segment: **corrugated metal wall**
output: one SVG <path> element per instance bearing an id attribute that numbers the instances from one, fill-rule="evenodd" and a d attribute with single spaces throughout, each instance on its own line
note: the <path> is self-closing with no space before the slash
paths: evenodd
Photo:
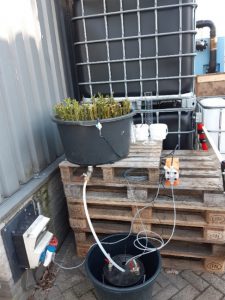
<path id="1" fill-rule="evenodd" d="M 50 119 L 53 104 L 67 96 L 73 96 L 71 77 L 69 67 L 64 24 L 64 9 L 71 1 L 47 0 L 9 0 L 0 2 L 0 195 L 0 201 L 18 191 L 21 184 L 28 182 L 33 176 L 52 162 L 63 153 L 56 126 Z"/>

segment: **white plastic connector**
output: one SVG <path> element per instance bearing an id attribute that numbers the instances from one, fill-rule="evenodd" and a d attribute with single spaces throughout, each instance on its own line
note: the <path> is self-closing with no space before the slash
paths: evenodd
<path id="1" fill-rule="evenodd" d="M 45 259 L 43 265 L 44 267 L 48 267 L 51 262 L 52 261 L 53 261 L 55 253 L 56 252 L 54 252 L 47 250 L 46 253 Z"/>

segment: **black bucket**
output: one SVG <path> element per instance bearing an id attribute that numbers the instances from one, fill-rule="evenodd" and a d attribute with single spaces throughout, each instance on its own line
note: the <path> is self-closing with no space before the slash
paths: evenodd
<path id="1" fill-rule="evenodd" d="M 89 278 L 92 282 L 94 286 L 99 300 L 127 300 L 125 299 L 134 300 L 148 300 L 152 299 L 152 292 L 153 284 L 159 274 L 161 267 L 161 258 L 158 250 L 151 253 L 143 255 L 139 259 L 143 265 L 145 270 L 145 275 L 143 280 L 136 285 L 129 287 L 116 287 L 108 284 L 104 278 L 105 258 L 99 247 L 95 244 L 89 251 L 87 255 L 85 266 L 87 274 Z M 130 235 L 128 238 L 121 242 L 112 245 L 104 244 L 103 245 L 106 251 L 110 254 L 112 258 L 118 255 L 123 254 L 134 256 L 139 254 L 143 251 L 137 249 L 133 244 L 133 243 L 137 235 Z M 128 235 L 124 234 L 117 234 L 106 238 L 101 242 L 108 242 L 112 243 L 124 238 Z M 149 241 L 148 243 L 148 247 L 153 247 Z"/>
<path id="2" fill-rule="evenodd" d="M 129 152 L 130 140 L 131 126 L 133 115 L 133 113 L 109 119 L 100 120 L 102 127 L 101 132 L 96 126 L 98 121 L 64 121 L 53 117 L 53 121 L 57 123 L 66 157 L 69 161 L 76 164 L 85 166 L 92 165 L 92 166 L 101 164 L 112 163 L 126 157 Z"/>

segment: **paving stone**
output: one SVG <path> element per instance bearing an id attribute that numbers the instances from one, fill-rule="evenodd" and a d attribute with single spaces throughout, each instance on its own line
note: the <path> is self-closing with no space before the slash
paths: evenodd
<path id="1" fill-rule="evenodd" d="M 158 292 L 154 297 L 153 295 L 153 300 L 168 300 L 179 291 L 177 288 L 172 285 L 169 285 L 164 288 L 162 288 L 160 292 Z"/>
<path id="2" fill-rule="evenodd" d="M 93 289 L 92 292 L 96 298 L 97 300 L 98 298 L 98 297 L 97 293 L 95 289 Z"/>
<path id="3" fill-rule="evenodd" d="M 59 288 L 62 292 L 70 288 L 74 285 L 84 280 L 84 277 L 79 270 L 75 269 L 77 270 L 60 270 L 56 278 L 55 283 Z"/>
<path id="4" fill-rule="evenodd" d="M 78 284 L 73 286 L 74 293 L 79 297 L 80 297 L 89 292 L 89 291 L 93 289 L 93 287 L 92 283 L 88 280 L 86 280 L 88 279 L 84 280 Z"/>
<path id="5" fill-rule="evenodd" d="M 200 292 L 193 287 L 192 285 L 188 285 L 174 296 L 170 299 L 173 300 L 192 300 L 197 296 L 198 296 Z"/>
<path id="6" fill-rule="evenodd" d="M 199 276 L 204 273 L 200 271 L 194 271 L 195 274 Z"/>
<path id="7" fill-rule="evenodd" d="M 152 296 L 156 295 L 159 291 L 161 291 L 162 288 L 156 281 L 153 286 Z"/>
<path id="8" fill-rule="evenodd" d="M 33 300 L 37 300 L 46 299 L 47 296 L 46 293 L 45 293 L 40 289 L 36 290 L 34 290 L 36 291 L 28 296 Z"/>
<path id="9" fill-rule="evenodd" d="M 62 294 L 63 295 L 63 299 L 66 300 L 78 300 L 77 296 L 75 294 L 73 289 L 71 289 L 73 288 L 69 289 Z"/>
<path id="10" fill-rule="evenodd" d="M 182 289 L 189 284 L 187 281 L 178 274 L 175 274 L 170 273 L 166 274 L 166 276 L 170 283 L 171 283 L 176 287 L 179 289 Z"/>
<path id="11" fill-rule="evenodd" d="M 43 300 L 52 299 L 59 300 L 63 299 L 62 293 L 60 291 L 57 286 L 53 286 L 53 287 L 47 290 L 37 289 L 33 295 L 33 298 L 30 294 L 30 298 L 34 300 Z"/>
<path id="12" fill-rule="evenodd" d="M 164 272 L 161 272 L 157 278 L 156 281 L 159 285 L 163 288 L 169 285 L 170 283 Z"/>
<path id="13" fill-rule="evenodd" d="M 91 292 L 87 292 L 89 293 L 85 294 L 80 298 L 78 299 L 83 300 L 97 300 L 97 299 L 93 293 Z"/>
<path id="14" fill-rule="evenodd" d="M 53 286 L 49 291 L 47 295 L 47 298 L 46 299 L 52 300 L 52 299 L 56 300 L 60 300 L 63 299 L 62 293 L 61 292 L 57 286 Z"/>
<path id="15" fill-rule="evenodd" d="M 221 300 L 222 296 L 223 296 L 222 293 L 221 293 L 213 287 L 211 286 L 207 288 L 200 296 L 195 299 L 198 300 Z"/>
<path id="16" fill-rule="evenodd" d="M 202 278 L 203 278 L 210 283 L 214 287 L 220 291 L 224 294 L 225 294 L 225 280 L 222 280 L 224 279 L 218 277 L 217 275 L 209 273 L 204 273 L 203 275 L 202 273 Z"/>
<path id="17" fill-rule="evenodd" d="M 206 281 L 200 276 L 196 275 L 193 271 L 188 270 L 181 272 L 182 277 L 195 287 L 196 289 L 200 291 L 204 291 L 209 285 L 207 281 Z"/>
<path id="18" fill-rule="evenodd" d="M 84 275 L 82 276 L 86 277 L 86 272 L 85 267 L 83 264 L 79 269 L 79 271 Z"/>

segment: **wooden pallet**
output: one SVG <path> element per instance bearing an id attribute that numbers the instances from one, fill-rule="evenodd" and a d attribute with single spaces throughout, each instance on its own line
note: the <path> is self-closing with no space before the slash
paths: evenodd
<path id="1" fill-rule="evenodd" d="M 196 78 L 196 94 L 198 97 L 201 96 L 217 96 L 224 95 L 225 93 L 225 73 L 216 73 L 214 74 L 210 74 L 198 75 Z"/>
<path id="2" fill-rule="evenodd" d="M 162 264 L 164 268 L 166 268 L 174 270 L 190 270 L 202 272 L 207 272 L 219 274 L 223 274 L 225 270 L 225 261 L 223 257 L 221 259 L 220 257 L 216 258 L 197 259 L 188 257 L 188 258 L 175 257 L 171 257 L 163 256 L 162 260 Z"/>
<path id="3" fill-rule="evenodd" d="M 190 242 L 197 243 L 211 243 L 215 245 L 219 244 L 224 245 L 224 229 L 204 229 L 200 227 L 193 228 L 193 227 L 176 226 L 175 232 L 173 236 L 173 240 Z M 103 225 L 105 226 L 104 230 L 105 234 L 111 234 L 121 232 L 128 232 L 130 228 L 130 224 L 128 223 L 106 222 L 105 223 L 101 222 L 94 222 L 93 223 L 96 227 L 96 232 L 101 235 L 102 231 L 101 226 Z M 172 230 L 172 225 L 151 224 L 153 225 L 148 224 L 148 225 L 145 224 L 144 228 L 151 230 L 156 233 L 163 237 L 165 240 L 169 238 L 171 234 Z M 75 226 L 72 220 L 71 224 L 75 234 L 77 242 L 82 242 L 88 239 L 90 235 L 90 230 L 83 230 Z M 138 224 L 133 225 L 133 233 L 144 229 Z"/>
<path id="4" fill-rule="evenodd" d="M 147 178 L 146 182 L 152 184 L 157 184 L 159 180 L 160 166 L 160 159 L 162 148 L 162 141 L 150 141 L 147 143 L 137 143 L 131 145 L 128 157 L 112 164 L 99 165 L 94 168 L 94 172 L 92 177 L 90 181 L 90 184 L 97 182 L 100 184 L 104 183 L 105 184 L 109 183 L 114 185 L 118 184 L 118 185 L 126 183 L 126 181 L 123 176 L 124 172 L 130 168 L 138 170 L 147 173 Z M 77 165 L 71 163 L 67 161 L 63 161 L 59 166 L 60 167 L 62 179 L 64 183 L 70 183 L 74 182 L 82 184 L 83 180 L 81 176 L 85 171 L 86 173 L 86 168 L 82 168 Z"/>
<path id="5" fill-rule="evenodd" d="M 163 173 L 163 160 L 170 155 L 170 151 L 161 151 L 161 143 L 149 143 L 145 145 L 133 145 L 128 158 L 113 164 L 96 166 L 87 187 L 87 200 L 89 211 L 96 233 L 100 236 L 122 232 L 129 232 L 132 220 L 138 208 L 149 205 L 141 214 L 142 221 L 146 229 L 151 230 L 159 234 L 166 240 L 170 237 L 173 225 L 173 206 L 170 187 L 165 187 L 163 183 L 158 184 Z M 175 258 L 184 269 L 185 261 L 191 261 L 186 267 L 192 268 L 201 266 L 202 270 L 221 272 L 225 271 L 225 197 L 223 193 L 223 189 L 220 165 L 214 152 L 210 148 L 209 152 L 186 150 L 177 150 L 174 156 L 180 159 L 180 184 L 174 188 L 177 216 L 175 233 L 171 243 L 161 252 L 164 258 L 163 264 L 171 268 Z M 78 255 L 84 256 L 93 242 L 92 236 L 86 218 L 83 207 L 82 193 L 83 179 L 82 175 L 86 169 L 67 162 L 61 162 L 60 167 L 70 218 L 70 224 L 74 231 Z M 123 174 L 132 167 L 147 176 L 146 180 L 139 182 L 128 181 Z M 132 231 L 137 232 L 144 229 L 138 217 L 133 224 Z M 156 201 L 152 202 L 156 193 L 158 186 L 160 187 L 160 194 Z"/>
<path id="6" fill-rule="evenodd" d="M 225 243 L 225 209 L 216 211 L 215 209 L 200 207 L 189 207 L 181 205 L 177 205 L 176 210 L 176 233 L 173 239 L 183 240 L 188 241 L 194 237 L 197 241 L 222 244 L 220 243 Z M 129 231 L 133 217 L 136 213 L 138 208 L 144 207 L 147 203 L 138 203 L 137 205 L 131 202 L 113 202 L 107 201 L 107 203 L 102 204 L 96 201 L 88 201 L 89 213 L 97 233 L 112 233 Z M 171 202 L 165 205 L 161 203 L 156 202 L 154 203 L 150 203 L 148 208 L 147 208 L 140 213 L 141 219 L 138 216 L 133 223 L 132 232 L 137 232 L 142 229 L 141 222 L 142 222 L 148 230 L 154 230 L 166 237 L 168 236 L 172 229 L 174 215 Z M 70 219 L 70 225 L 75 231 L 90 232 L 81 200 L 75 204 L 68 203 Z"/>
<path id="7" fill-rule="evenodd" d="M 128 182 L 124 175 L 125 171 L 131 168 L 137 169 L 144 174 L 148 174 L 148 180 L 138 182 L 130 181 L 129 184 L 129 188 L 157 188 L 159 181 L 159 176 L 164 173 L 162 163 L 160 166 L 160 158 L 161 152 L 160 147 L 157 143 L 152 149 L 152 143 L 148 144 L 139 146 L 135 145 L 131 148 L 130 156 L 126 159 L 120 161 L 113 164 L 99 166 L 95 167 L 89 185 L 102 186 L 124 187 L 128 187 Z M 177 190 L 184 190 L 208 192 L 223 192 L 222 178 L 220 168 L 220 164 L 216 156 L 212 151 L 206 152 L 202 151 L 182 150 L 177 150 L 175 156 L 179 158 L 180 164 L 180 184 L 174 187 Z M 66 161 L 63 161 L 60 165 L 61 174 L 66 194 L 67 194 L 67 188 L 73 185 L 82 185 L 83 183 L 82 173 L 86 172 L 86 168 L 82 168 Z M 133 156 L 133 151 L 137 151 L 136 146 L 140 147 L 140 151 L 149 151 L 151 153 L 145 152 L 140 154 L 144 156 L 139 157 Z M 162 157 L 170 154 L 170 151 L 162 151 Z"/>

